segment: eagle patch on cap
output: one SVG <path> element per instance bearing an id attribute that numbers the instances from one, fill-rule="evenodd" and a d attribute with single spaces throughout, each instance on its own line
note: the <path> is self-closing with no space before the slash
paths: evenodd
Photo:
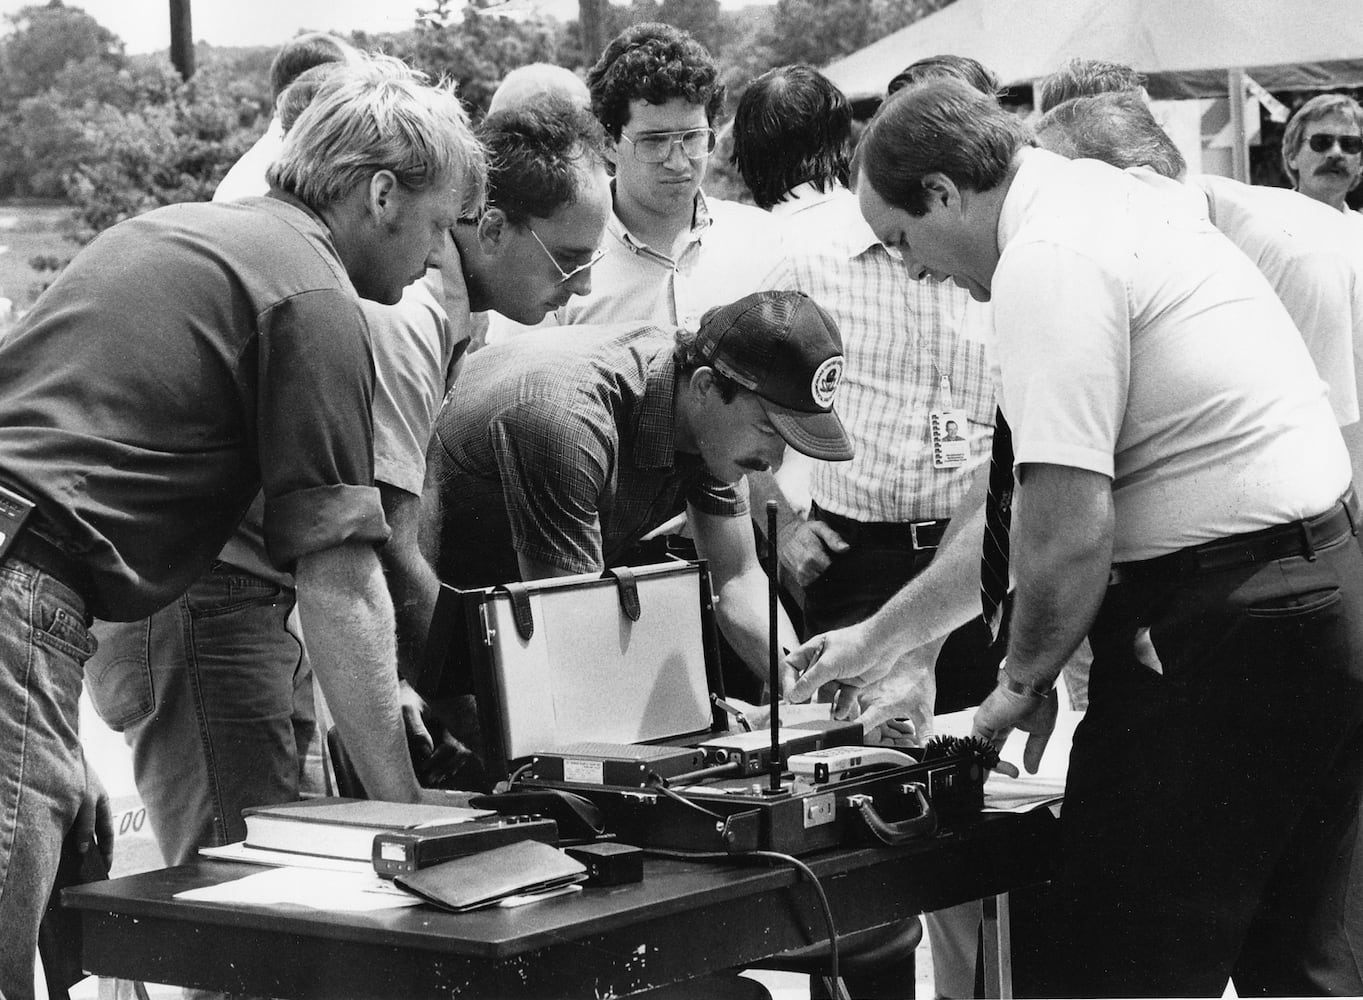
<path id="1" fill-rule="evenodd" d="M 832 406 L 844 370 L 844 358 L 840 355 L 835 355 L 822 362 L 814 373 L 811 383 L 811 394 L 814 400 L 820 407 L 827 408 Z"/>

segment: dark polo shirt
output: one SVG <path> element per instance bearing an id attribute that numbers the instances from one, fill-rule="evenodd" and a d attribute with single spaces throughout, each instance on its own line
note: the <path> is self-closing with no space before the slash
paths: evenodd
<path id="1" fill-rule="evenodd" d="M 0 482 L 34 500 L 39 506 L 38 530 L 82 562 L 91 580 L 90 611 L 109 620 L 138 620 L 170 602 L 212 563 L 256 492 L 264 488 L 266 546 L 275 565 L 289 569 L 299 557 L 350 540 L 381 542 L 388 534 L 373 476 L 371 408 L 374 377 L 367 329 L 353 288 L 322 221 L 293 199 L 270 197 L 238 202 L 165 207 L 111 228 L 79 254 L 0 347 Z"/>
<path id="2" fill-rule="evenodd" d="M 747 500 L 708 472 L 699 456 L 676 451 L 674 332 L 643 324 L 557 328 L 525 334 L 471 355 L 438 419 L 428 459 L 428 480 L 438 485 L 442 534 L 437 569 L 441 579 L 457 586 L 486 586 L 520 579 L 517 554 L 572 572 L 589 572 L 616 563 L 641 536 L 692 505 L 701 512 L 723 516 L 747 514 Z"/>

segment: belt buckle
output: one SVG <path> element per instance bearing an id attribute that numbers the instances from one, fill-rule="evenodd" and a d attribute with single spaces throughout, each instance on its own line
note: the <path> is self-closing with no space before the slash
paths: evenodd
<path id="1" fill-rule="evenodd" d="M 936 548 L 936 542 L 932 543 L 920 542 L 918 535 L 920 527 L 935 527 L 939 521 L 933 519 L 932 521 L 916 522 L 910 522 L 909 526 L 912 550 L 917 551 L 921 551 Z"/>

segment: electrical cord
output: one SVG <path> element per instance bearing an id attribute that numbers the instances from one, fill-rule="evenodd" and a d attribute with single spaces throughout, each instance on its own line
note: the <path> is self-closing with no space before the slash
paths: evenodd
<path id="1" fill-rule="evenodd" d="M 806 877 L 814 888 L 827 929 L 829 946 L 829 975 L 831 992 L 837 1000 L 850 1000 L 840 975 L 838 939 L 830 904 L 826 892 L 819 879 L 808 865 L 793 856 L 784 853 L 759 850 L 731 856 L 736 859 L 753 858 L 763 859 L 792 867 Z"/>
<path id="2" fill-rule="evenodd" d="M 662 778 L 654 772 L 650 772 L 649 777 L 652 787 L 659 793 L 690 809 L 700 812 L 709 818 L 723 821 L 728 818 L 694 802 L 667 786 Z"/>
<path id="3" fill-rule="evenodd" d="M 645 847 L 643 853 L 653 856 L 690 861 L 719 861 L 733 863 L 742 863 L 748 859 L 784 864 L 793 868 L 805 877 L 812 885 L 817 897 L 826 928 L 829 947 L 829 982 L 830 992 L 836 1000 L 851 1000 L 841 979 L 838 938 L 829 900 L 820 880 L 808 865 L 793 856 L 778 852 L 758 850 L 738 853 L 716 852 L 695 852 Z M 670 789 L 658 789 L 666 794 L 685 800 Z M 707 814 L 718 815 L 702 809 Z"/>
<path id="4" fill-rule="evenodd" d="M 660 786 L 685 785 L 693 784 L 707 779 L 729 775 L 741 776 L 742 770 L 740 763 L 731 761 L 722 764 L 718 764 L 688 772 L 681 773 L 670 778 L 664 778 L 651 772 L 649 778 L 656 778 Z"/>

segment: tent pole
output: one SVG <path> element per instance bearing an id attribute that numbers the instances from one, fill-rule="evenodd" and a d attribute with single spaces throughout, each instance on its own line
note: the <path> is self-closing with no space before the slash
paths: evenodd
<path id="1" fill-rule="evenodd" d="M 1245 108 L 1246 85 L 1243 67 L 1236 67 L 1228 70 L 1228 95 L 1230 120 L 1232 128 L 1232 178 L 1245 184 L 1250 182 L 1248 143 L 1246 131 Z"/>

